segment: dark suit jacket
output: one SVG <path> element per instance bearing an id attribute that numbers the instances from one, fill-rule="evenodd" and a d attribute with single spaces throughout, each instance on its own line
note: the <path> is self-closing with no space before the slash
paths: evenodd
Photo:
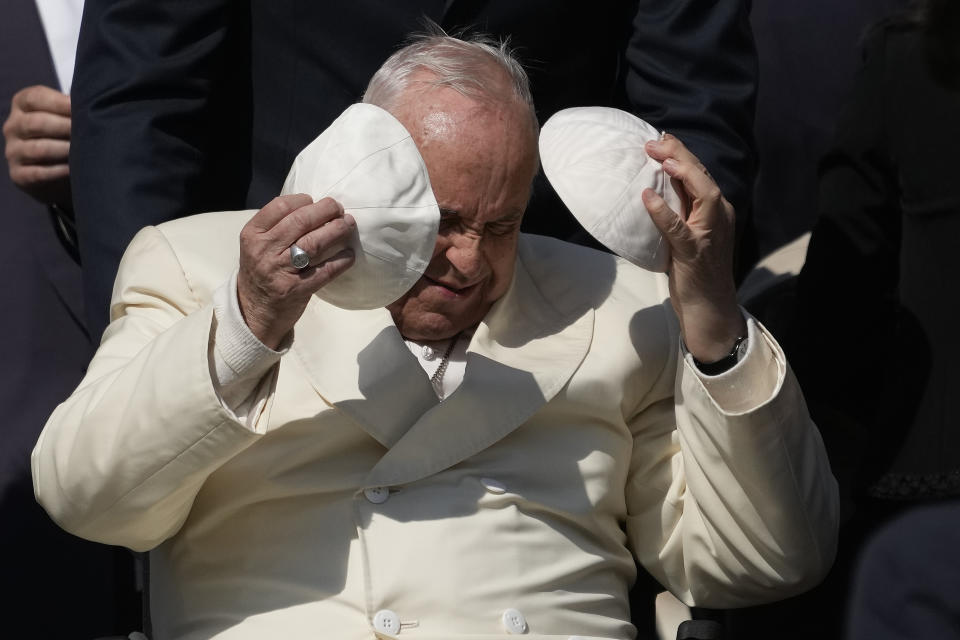
<path id="1" fill-rule="evenodd" d="M 814 229 L 799 283 L 799 308 L 805 345 L 797 352 L 817 355 L 797 363 L 798 373 L 837 470 L 848 473 L 857 490 L 882 499 L 922 499 L 960 495 L 960 434 L 955 413 L 960 345 L 956 325 L 960 304 L 956 291 L 960 275 L 960 193 L 956 157 L 960 139 L 960 85 L 955 66 L 941 78 L 919 29 L 901 23 L 877 29 L 865 45 L 865 61 L 841 119 L 835 146 L 821 163 L 820 216 Z M 851 356 L 852 366 L 839 370 L 819 356 L 838 347 Z M 825 329 L 839 321 L 850 327 L 850 333 L 834 344 Z"/>
<path id="2" fill-rule="evenodd" d="M 0 406 L 4 406 L 0 438 L 0 559 L 5 588 L 0 611 L 0 634 L 5 637 L 86 638 L 132 630 L 130 619 L 123 620 L 117 598 L 121 583 L 132 586 L 131 554 L 80 540 L 60 530 L 34 501 L 30 469 L 30 453 L 49 414 L 79 383 L 91 353 L 91 344 L 83 324 L 80 267 L 60 241 L 49 210 L 17 189 L 10 180 L 5 158 L 0 160 L 0 265 L 3 311 L 0 316 L 3 362 L 0 366 Z M 3 5 L 0 37 L 0 122 L 7 120 L 13 93 L 35 83 L 57 88 L 58 84 L 34 0 L 9 0 Z"/>
<path id="3" fill-rule="evenodd" d="M 812 229 L 817 214 L 817 166 L 820 159 L 830 148 L 838 114 L 848 97 L 860 57 L 860 42 L 867 25 L 905 6 L 909 0 L 805 0 L 801 3 L 778 0 L 754 0 L 751 15 L 759 62 L 759 83 L 755 128 L 759 163 L 752 220 L 758 245 L 758 256 L 764 256 Z"/>
<path id="4" fill-rule="evenodd" d="M 872 31 L 833 142 L 819 169 L 819 214 L 797 285 L 791 340 L 782 342 L 801 384 L 812 415 L 823 436 L 841 492 L 841 530 L 837 562 L 822 586 L 786 603 L 732 613 L 725 631 L 739 640 L 770 638 L 844 638 L 844 616 L 853 566 L 869 536 L 892 515 L 922 501 L 960 495 L 960 437 L 956 417 L 960 339 L 955 327 L 960 308 L 956 282 L 960 281 L 960 198 L 956 154 L 960 141 L 960 79 L 955 65 L 948 81 L 939 78 L 926 52 L 920 30 L 899 22 Z M 898 624 L 917 620 L 907 602 L 925 602 L 917 587 L 939 568 L 916 566 L 909 576 L 890 570 L 897 561 L 934 557 L 942 552 L 933 538 L 921 532 L 904 558 L 883 554 L 867 581 L 868 597 L 886 607 Z M 904 637 L 935 638 L 934 627 L 907 627 Z M 870 624 L 853 637 L 891 637 Z M 844 353 L 845 364 L 839 367 L 831 354 Z M 946 38 L 955 46 L 955 26 Z"/>
<path id="5" fill-rule="evenodd" d="M 87 0 L 73 88 L 74 137 L 71 159 L 89 318 L 95 334 L 105 325 L 110 290 L 120 255 L 133 234 L 142 226 L 202 211 L 260 207 L 277 194 L 294 156 L 346 107 L 360 98 L 370 76 L 426 15 L 450 30 L 470 23 L 495 36 L 511 36 L 529 70 L 541 121 L 562 107 L 604 104 L 626 108 L 684 140 L 701 158 L 734 204 L 744 210 L 752 175 L 751 133 L 756 65 L 745 0 L 601 0 L 590 3 L 547 0 L 421 0 L 417 1 L 335 0 L 323 2 L 195 0 L 175 3 L 144 0 Z M 524 230 L 568 238 L 580 229 L 542 180 L 536 187 Z"/>

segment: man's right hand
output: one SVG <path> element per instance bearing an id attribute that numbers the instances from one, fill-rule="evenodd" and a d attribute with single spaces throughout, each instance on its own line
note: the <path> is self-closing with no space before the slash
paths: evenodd
<path id="1" fill-rule="evenodd" d="M 5 153 L 8 163 L 11 180 L 21 189 L 37 200 L 45 204 L 55 204 L 72 211 L 68 161 L 71 129 L 71 105 L 69 96 L 49 87 L 36 85 L 19 90 L 12 98 L 10 114 L 3 126 L 5 141 Z"/>
<path id="2" fill-rule="evenodd" d="M 237 290 L 240 308 L 246 323 L 256 337 L 267 347 L 276 349 L 301 316 L 312 294 L 350 267 L 354 261 L 354 252 L 346 245 L 355 230 L 356 223 L 336 200 L 325 198 L 315 203 L 305 193 L 276 197 L 255 215 L 243 228 L 240 235 L 240 261 Z M 310 266 L 298 271 L 291 263 L 290 248 L 295 243 L 310 256 Z"/>

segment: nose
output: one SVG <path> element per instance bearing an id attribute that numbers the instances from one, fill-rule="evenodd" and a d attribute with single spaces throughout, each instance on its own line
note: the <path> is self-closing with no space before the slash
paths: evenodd
<path id="1" fill-rule="evenodd" d="M 481 234 L 470 231 L 453 233 L 448 236 L 449 244 L 445 250 L 445 258 L 466 284 L 473 284 L 485 275 L 485 262 L 481 246 L 483 238 Z"/>

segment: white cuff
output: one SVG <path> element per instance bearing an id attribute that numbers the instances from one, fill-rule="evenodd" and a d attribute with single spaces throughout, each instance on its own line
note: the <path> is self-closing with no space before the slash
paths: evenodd
<path id="1" fill-rule="evenodd" d="M 747 413 L 773 398 L 783 382 L 786 370 L 785 356 L 773 337 L 750 315 L 743 311 L 747 326 L 747 348 L 742 358 L 732 367 L 723 373 L 712 376 L 702 373 L 696 366 L 691 355 L 681 343 L 681 348 L 685 366 L 694 373 L 719 409 L 726 414 Z"/>
<path id="2" fill-rule="evenodd" d="M 225 406 L 233 410 L 238 409 L 256 388 L 262 379 L 289 349 L 292 339 L 292 333 L 285 338 L 279 351 L 272 350 L 253 335 L 242 316 L 237 297 L 237 270 L 234 270 L 229 280 L 217 288 L 213 295 L 214 312 L 216 327 L 211 350 L 215 386 Z"/>

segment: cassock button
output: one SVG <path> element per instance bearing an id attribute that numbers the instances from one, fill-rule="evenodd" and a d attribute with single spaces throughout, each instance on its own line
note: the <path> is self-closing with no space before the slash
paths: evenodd
<path id="1" fill-rule="evenodd" d="M 401 625 L 399 615 L 390 609 L 383 609 L 376 612 L 373 619 L 373 627 L 378 632 L 392 635 L 396 635 L 400 633 Z"/>
<path id="2" fill-rule="evenodd" d="M 501 482 L 495 479 L 485 477 L 480 479 L 481 483 L 487 491 L 493 494 L 500 495 L 506 493 L 506 486 Z"/>
<path id="3" fill-rule="evenodd" d="M 504 627 L 509 634 L 525 634 L 528 629 L 527 623 L 522 613 L 516 609 L 510 608 L 503 612 L 502 617 L 502 622 Z"/>
<path id="4" fill-rule="evenodd" d="M 372 487 L 364 489 L 363 493 L 365 497 L 370 503 L 377 504 L 381 504 L 387 501 L 389 497 L 389 489 L 386 487 Z"/>
<path id="5" fill-rule="evenodd" d="M 433 361 L 437 356 L 436 350 L 429 346 L 422 346 L 422 355 L 425 360 L 429 361 Z"/>

